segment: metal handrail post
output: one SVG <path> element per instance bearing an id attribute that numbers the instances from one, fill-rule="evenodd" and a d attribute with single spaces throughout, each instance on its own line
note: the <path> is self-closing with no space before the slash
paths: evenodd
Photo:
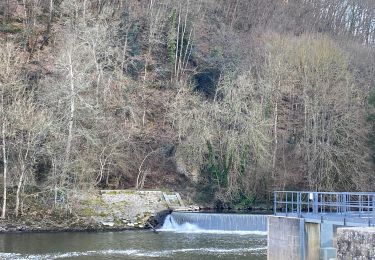
<path id="1" fill-rule="evenodd" d="M 315 192 L 313 194 L 313 213 L 318 213 L 318 194 L 319 193 Z"/>
<path id="2" fill-rule="evenodd" d="M 276 215 L 277 211 L 277 192 L 274 192 L 274 215 Z"/>
<path id="3" fill-rule="evenodd" d="M 288 193 L 286 193 L 285 196 L 285 213 L 288 214 Z"/>
<path id="4" fill-rule="evenodd" d="M 294 193 L 291 193 L 291 213 L 294 213 Z"/>

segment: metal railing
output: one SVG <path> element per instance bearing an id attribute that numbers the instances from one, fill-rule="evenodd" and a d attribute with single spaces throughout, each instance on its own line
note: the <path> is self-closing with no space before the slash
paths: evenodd
<path id="1" fill-rule="evenodd" d="M 285 191 L 274 191 L 274 215 L 295 215 L 299 217 L 303 215 L 310 214 L 320 215 L 329 214 L 343 215 L 353 217 L 360 217 L 375 218 L 375 192 L 307 192 Z"/>

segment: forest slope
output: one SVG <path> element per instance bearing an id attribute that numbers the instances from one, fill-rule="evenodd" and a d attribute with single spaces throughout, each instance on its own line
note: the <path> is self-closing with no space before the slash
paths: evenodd
<path id="1" fill-rule="evenodd" d="M 172 189 L 181 191 L 199 204 L 246 207 L 269 201 L 273 189 L 289 189 L 366 191 L 374 186 L 375 100 L 375 5 L 373 1 L 336 0 L 332 1 L 215 0 L 127 0 L 8 0 L 0 2 L 0 58 L 2 175 L 3 183 L 3 217 L 10 216 L 28 215 L 30 198 L 37 198 L 47 208 L 54 208 L 58 200 L 63 204 L 74 203 L 67 199 L 85 190 L 130 188 L 141 189 Z"/>

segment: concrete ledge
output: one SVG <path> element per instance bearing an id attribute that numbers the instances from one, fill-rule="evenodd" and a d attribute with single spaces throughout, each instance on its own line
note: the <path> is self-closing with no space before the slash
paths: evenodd
<path id="1" fill-rule="evenodd" d="M 370 227 L 362 228 L 357 227 L 353 228 L 339 228 L 337 231 L 337 260 L 344 260 L 349 259 L 356 260 L 375 259 L 375 228 Z"/>

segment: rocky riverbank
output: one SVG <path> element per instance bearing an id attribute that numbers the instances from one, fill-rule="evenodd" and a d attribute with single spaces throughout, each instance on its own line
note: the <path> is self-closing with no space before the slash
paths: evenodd
<path id="1" fill-rule="evenodd" d="M 166 216 L 171 211 L 168 204 L 165 200 L 161 191 L 145 191 L 123 190 L 112 190 L 110 191 L 102 191 L 94 193 L 80 194 L 71 200 L 75 202 L 68 207 L 57 207 L 50 210 L 41 208 L 18 218 L 11 218 L 0 222 L 0 233 L 19 232 L 52 232 L 75 231 L 113 231 L 157 228 L 162 224 Z"/>

